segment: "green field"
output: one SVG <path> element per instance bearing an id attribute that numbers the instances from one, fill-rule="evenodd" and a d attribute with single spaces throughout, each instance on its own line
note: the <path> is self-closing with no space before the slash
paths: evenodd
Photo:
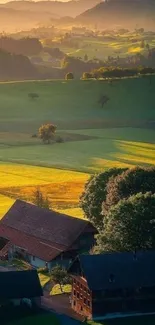
<path id="1" fill-rule="evenodd" d="M 142 78 L 134 78 L 118 80 L 111 85 L 106 81 L 75 81 L 67 82 L 62 80 L 52 81 L 0 83 L 0 180 L 0 214 L 1 218 L 17 197 L 31 202 L 34 191 L 38 185 L 46 196 L 48 195 L 52 208 L 56 209 L 74 216 L 83 217 L 82 211 L 78 207 L 79 197 L 90 174 L 115 166 L 130 167 L 137 165 L 142 165 L 146 166 L 155 164 L 155 126 L 148 123 L 155 121 L 155 76 L 149 77 Z M 44 146 L 38 138 L 32 138 L 32 134 L 37 134 L 39 126 L 47 122 L 51 122 L 57 124 L 57 133 L 63 137 L 65 143 L 56 143 Z M 103 109 L 98 105 L 98 100 L 101 95 L 107 95 L 110 99 Z M 36 92 L 40 97 L 36 100 L 30 100 L 27 95 L 31 92 Z"/>
<path id="2" fill-rule="evenodd" d="M 40 315 L 40 314 L 30 317 L 26 317 L 20 320 L 10 323 L 7 324 L 10 325 L 44 325 L 42 324 L 49 325 L 60 325 L 60 323 L 56 316 L 50 313 L 51 314 L 44 314 Z"/>
<path id="3" fill-rule="evenodd" d="M 155 317 L 153 316 L 142 316 L 144 317 L 125 318 L 113 320 L 108 320 L 101 322 L 88 322 L 88 325 L 134 325 L 154 325 L 155 323 Z M 21 319 L 21 320 L 12 323 L 8 323 L 8 325 L 54 325 L 60 325 L 60 323 L 58 319 L 52 314 L 38 315 Z M 62 325 L 68 325 L 66 324 L 66 320 L 64 317 L 64 322 L 62 322 Z M 79 322 L 79 325 L 81 324 L 83 324 Z M 62 315 L 62 319 L 63 321 L 63 317 Z M 71 321 L 70 319 L 70 323 L 71 325 Z"/>
<path id="4" fill-rule="evenodd" d="M 155 325 L 155 316 L 139 316 L 137 317 L 131 317 L 118 319 L 112 320 L 106 320 L 102 322 L 88 322 L 89 325 L 132 325 Z"/>

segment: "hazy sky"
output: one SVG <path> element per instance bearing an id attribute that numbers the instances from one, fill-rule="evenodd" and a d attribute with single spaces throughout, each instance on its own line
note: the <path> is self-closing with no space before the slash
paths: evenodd
<path id="1" fill-rule="evenodd" d="M 12 1 L 15 1 L 13 0 L 0 0 L 0 3 L 4 3 Z M 56 0 L 59 1 L 61 1 L 64 2 L 62 1 L 66 2 L 70 0 Z M 35 1 L 47 1 L 45 0 L 34 0 Z M 22 1 L 20 0 L 14 0 L 17 1 Z M 56 1 L 54 0 L 49 0 L 52 1 Z M 27 0 L 23 0 L 25 1 Z M 33 1 L 31 0 L 29 0 L 31 1 Z"/>

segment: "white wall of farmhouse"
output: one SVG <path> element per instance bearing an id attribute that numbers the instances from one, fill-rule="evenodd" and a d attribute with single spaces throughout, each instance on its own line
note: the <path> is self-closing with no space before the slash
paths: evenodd
<path id="1" fill-rule="evenodd" d="M 54 266 L 58 264 L 66 268 L 68 268 L 69 264 L 71 263 L 71 259 L 69 258 L 64 258 L 61 256 L 59 256 L 55 259 L 50 262 L 47 262 L 35 256 L 30 255 L 27 251 L 20 247 L 18 247 L 14 245 L 14 246 L 11 247 L 8 254 L 9 260 L 11 260 L 15 257 L 16 253 L 20 253 L 20 255 L 34 267 L 37 268 L 41 268 L 48 267 L 49 270 L 54 267 Z"/>
<path id="2" fill-rule="evenodd" d="M 43 260 L 37 257 L 29 255 L 30 263 L 31 265 L 37 268 L 42 268 L 46 267 L 46 262 Z"/>

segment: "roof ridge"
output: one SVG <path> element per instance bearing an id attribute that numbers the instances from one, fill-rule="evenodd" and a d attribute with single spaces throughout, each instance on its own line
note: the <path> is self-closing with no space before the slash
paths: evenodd
<path id="1" fill-rule="evenodd" d="M 82 219 L 77 217 L 73 217 L 67 214 L 59 212 L 59 211 L 52 209 L 45 208 L 41 207 L 39 207 L 36 205 L 34 203 L 19 199 L 16 199 L 12 206 L 11 207 L 6 214 L 7 214 L 12 207 L 17 203 L 20 202 L 18 203 L 23 203 L 23 204 L 32 206 L 39 209 L 39 210 L 43 210 L 48 212 L 50 212 L 48 213 L 53 212 L 57 214 L 65 217 L 72 218 L 73 220 L 77 220 L 82 223 L 89 224 L 90 224 L 92 223 L 88 220 Z M 5 218 L 5 215 L 4 216 Z"/>

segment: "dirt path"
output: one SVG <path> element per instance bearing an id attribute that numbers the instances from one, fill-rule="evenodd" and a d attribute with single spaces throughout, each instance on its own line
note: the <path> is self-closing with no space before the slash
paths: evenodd
<path id="1" fill-rule="evenodd" d="M 43 297 L 42 298 L 42 307 L 49 310 L 53 311 L 59 315 L 63 319 L 65 319 L 65 317 L 68 317 L 68 319 L 71 319 L 69 323 L 64 321 L 65 322 L 61 324 L 73 324 L 74 325 L 78 324 L 80 325 L 84 318 L 74 312 L 71 308 L 69 301 L 69 296 L 64 294 L 65 295 L 59 295 L 51 297 L 50 297 L 47 295 Z"/>

